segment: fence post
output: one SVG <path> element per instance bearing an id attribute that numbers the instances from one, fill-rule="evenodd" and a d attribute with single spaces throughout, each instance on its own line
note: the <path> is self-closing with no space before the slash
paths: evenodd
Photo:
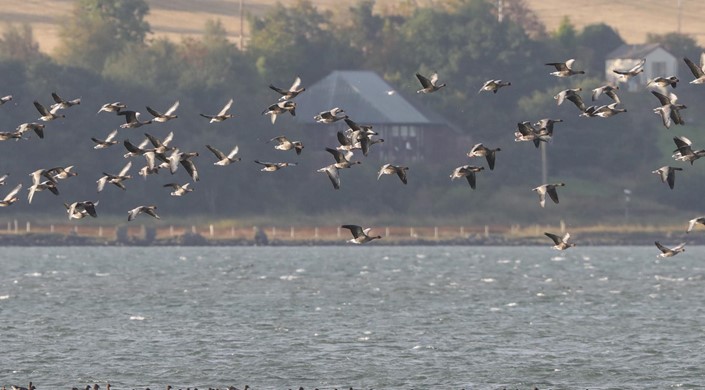
<path id="1" fill-rule="evenodd" d="M 560 230 L 563 235 L 565 232 L 565 224 L 564 220 L 560 220 Z"/>
<path id="2" fill-rule="evenodd" d="M 292 225 L 290 228 L 290 238 L 292 238 L 293 239 L 295 235 L 294 228 Z"/>
<path id="3" fill-rule="evenodd" d="M 387 227 L 385 229 L 385 237 L 389 237 L 390 233 L 390 229 L 391 228 Z"/>
<path id="4" fill-rule="evenodd" d="M 488 238 L 489 236 L 489 227 L 490 226 L 486 225 L 484 227 L 484 234 L 485 238 Z"/>
<path id="5" fill-rule="evenodd" d="M 14 221 L 14 232 L 17 233 L 18 233 L 18 221 L 16 218 Z"/>
<path id="6" fill-rule="evenodd" d="M 101 237 L 103 236 L 103 230 L 102 226 L 99 226 L 98 229 L 98 236 Z"/>
<path id="7" fill-rule="evenodd" d="M 209 226 L 209 234 L 212 239 L 214 235 L 214 227 L 211 223 Z"/>
<path id="8" fill-rule="evenodd" d="M 50 233 L 52 233 L 53 234 L 55 230 L 55 227 L 52 223 L 50 226 Z"/>
<path id="9" fill-rule="evenodd" d="M 439 233 L 437 225 L 435 228 L 434 226 L 434 239 L 437 240 L 438 240 L 439 236 Z"/>
<path id="10" fill-rule="evenodd" d="M 27 221 L 26 224 L 26 233 L 31 233 L 31 225 L 30 221 Z"/>
<path id="11" fill-rule="evenodd" d="M 314 229 L 314 238 L 317 239 L 319 238 L 319 229 L 320 228 L 316 227 Z"/>
<path id="12" fill-rule="evenodd" d="M 276 235 L 276 227 L 273 226 L 272 229 L 272 237 L 273 239 Z"/>

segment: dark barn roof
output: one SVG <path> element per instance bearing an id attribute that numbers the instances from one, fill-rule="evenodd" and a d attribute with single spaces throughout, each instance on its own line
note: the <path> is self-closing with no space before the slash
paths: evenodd
<path id="1" fill-rule="evenodd" d="M 439 126 L 454 127 L 441 116 L 426 108 L 421 108 L 412 104 L 408 101 L 379 75 L 372 71 L 334 71 L 327 76 L 309 87 L 295 99 L 297 104 L 296 113 L 296 121 L 303 124 L 312 124 L 316 123 L 313 117 L 323 111 L 329 110 L 335 107 L 341 107 L 355 122 L 376 125 L 401 125 Z"/>

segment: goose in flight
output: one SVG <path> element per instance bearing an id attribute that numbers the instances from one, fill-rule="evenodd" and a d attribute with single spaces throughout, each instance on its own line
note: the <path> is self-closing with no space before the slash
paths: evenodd
<path id="1" fill-rule="evenodd" d="M 354 237 L 346 242 L 357 244 L 363 244 L 371 241 L 377 239 L 381 239 L 382 237 L 378 235 L 376 236 L 370 236 L 369 233 L 371 230 L 371 228 L 367 228 L 363 229 L 361 226 L 348 224 L 346 225 L 342 225 L 341 227 L 349 230 Z"/>
<path id="2" fill-rule="evenodd" d="M 195 181 L 199 181 L 199 175 L 196 167 L 191 158 L 199 156 L 198 152 L 182 153 L 180 152 L 178 156 L 179 158 L 179 162 L 184 168 L 192 179 Z"/>
<path id="3" fill-rule="evenodd" d="M 41 115 L 37 120 L 45 121 L 49 121 L 54 120 L 58 118 L 65 118 L 65 115 L 61 114 L 56 114 L 59 108 L 56 108 L 49 110 L 37 101 L 35 99 L 34 105 L 37 110 Z"/>
<path id="4" fill-rule="evenodd" d="M 653 112 L 661 116 L 663 125 L 667 128 L 670 128 L 671 124 L 674 123 L 678 125 L 683 125 L 685 123 L 680 114 L 680 110 L 688 108 L 686 106 L 677 102 L 678 98 L 674 93 L 670 93 L 668 96 L 656 91 L 650 91 L 660 102 L 661 106 L 653 109 Z"/>
<path id="5" fill-rule="evenodd" d="M 331 153 L 337 163 L 333 164 L 340 169 L 353 167 L 351 166 L 355 165 L 362 163 L 359 161 L 349 161 L 352 156 L 352 152 L 345 153 L 339 150 L 326 147 L 325 150 L 330 153 Z"/>
<path id="6" fill-rule="evenodd" d="M 345 112 L 344 110 L 338 107 L 335 107 L 330 110 L 321 112 L 317 115 L 313 119 L 320 123 L 324 123 L 326 124 L 333 123 L 340 120 L 348 118 L 347 114 L 339 116 L 338 114 L 344 114 Z"/>
<path id="7" fill-rule="evenodd" d="M 548 138 L 552 137 L 555 123 L 563 122 L 563 120 L 559 119 L 543 118 L 534 124 L 536 129 L 539 134 L 547 134 Z"/>
<path id="8" fill-rule="evenodd" d="M 0 199 L 0 207 L 5 207 L 9 206 L 13 204 L 19 199 L 17 196 L 18 192 L 22 189 L 22 184 L 19 184 L 11 190 L 1 201 Z"/>
<path id="9" fill-rule="evenodd" d="M 690 60 L 686 57 L 682 58 L 686 64 L 695 78 L 694 80 L 690 81 L 690 84 L 701 84 L 705 83 L 705 70 L 704 72 L 705 65 L 701 62 L 700 66 L 697 65 Z"/>
<path id="10" fill-rule="evenodd" d="M 621 70 L 613 69 L 613 72 L 619 75 L 625 82 L 630 78 L 635 76 L 644 71 L 644 66 L 647 59 L 641 59 L 638 63 L 629 69 Z"/>
<path id="11" fill-rule="evenodd" d="M 500 88 L 508 86 L 511 86 L 511 82 L 507 82 L 500 80 L 487 80 L 483 85 L 478 92 L 478 94 L 484 91 L 490 91 L 496 94 Z"/>
<path id="12" fill-rule="evenodd" d="M 234 115 L 228 112 L 233 104 L 233 99 L 231 98 L 225 105 L 218 114 L 214 115 L 206 115 L 201 113 L 200 116 L 210 119 L 209 123 L 213 123 L 222 122 L 230 118 L 234 118 Z"/>
<path id="13" fill-rule="evenodd" d="M 48 180 L 40 183 L 34 184 L 28 188 L 28 203 L 31 204 L 35 193 L 47 190 L 51 191 L 55 195 L 59 195 L 59 191 L 57 187 L 55 182 Z"/>
<path id="14" fill-rule="evenodd" d="M 557 192 L 557 187 L 565 186 L 565 183 L 560 182 L 562 183 L 544 184 L 532 189 L 532 191 L 536 191 L 539 197 L 540 205 L 542 208 L 545 207 L 546 195 L 547 193 L 551 199 L 554 203 L 558 204 L 559 200 Z"/>
<path id="15" fill-rule="evenodd" d="M 676 160 L 681 161 L 688 161 L 693 165 L 694 161 L 704 156 L 705 156 L 705 150 L 693 150 L 691 146 L 692 142 L 687 138 L 683 136 L 677 136 L 673 138 L 673 140 L 677 147 L 672 157 Z"/>
<path id="16" fill-rule="evenodd" d="M 656 256 L 659 257 L 672 257 L 680 253 L 685 251 L 685 247 L 686 243 L 684 242 L 683 242 L 672 248 L 665 247 L 665 246 L 656 241 L 655 244 L 658 249 L 663 252 Z"/>
<path id="17" fill-rule="evenodd" d="M 97 114 L 101 112 L 115 112 L 115 113 L 119 112 L 127 107 L 126 105 L 120 102 L 110 102 L 112 103 L 107 103 L 101 106 L 101 107 L 97 113 Z"/>
<path id="18" fill-rule="evenodd" d="M 328 177 L 332 183 L 335 190 L 340 189 L 340 185 L 341 183 L 339 173 L 339 168 L 336 167 L 336 164 L 331 164 L 327 166 L 319 169 L 316 171 L 319 172 L 326 173 Z"/>
<path id="19" fill-rule="evenodd" d="M 467 156 L 471 158 L 474 157 L 485 157 L 488 163 L 489 169 L 493 171 L 495 164 L 496 152 L 501 151 L 501 148 L 492 149 L 485 146 L 481 143 L 477 143 L 479 144 L 475 144 L 467 154 Z"/>
<path id="20" fill-rule="evenodd" d="M 567 77 L 579 74 L 584 74 L 585 72 L 581 70 L 577 71 L 573 69 L 573 65 L 576 59 L 569 59 L 568 61 L 562 62 L 547 63 L 544 65 L 555 67 L 556 71 L 549 73 L 552 75 L 558 77 Z"/>
<path id="21" fill-rule="evenodd" d="M 61 166 L 48 169 L 47 171 L 50 176 L 54 179 L 58 179 L 62 180 L 79 175 L 73 171 L 74 166 L 72 164 L 71 166 L 61 167 Z"/>
<path id="22" fill-rule="evenodd" d="M 29 123 L 23 123 L 17 126 L 16 131 L 20 136 L 29 131 L 34 131 L 40 139 L 44 139 L 44 131 L 46 125 L 34 122 Z"/>
<path id="23" fill-rule="evenodd" d="M 571 89 L 566 89 L 561 91 L 553 97 L 557 101 L 557 105 L 561 105 L 566 99 L 574 103 L 577 108 L 581 111 L 585 111 L 586 107 L 581 97 L 578 92 L 582 91 L 582 88 L 575 88 Z"/>
<path id="24" fill-rule="evenodd" d="M 476 189 L 476 173 L 484 170 L 484 167 L 473 166 L 469 165 L 466 165 L 455 168 L 454 170 L 450 175 L 451 180 L 459 179 L 465 176 L 470 186 L 473 190 Z"/>
<path id="25" fill-rule="evenodd" d="M 276 141 L 278 144 L 273 147 L 277 150 L 286 151 L 294 149 L 297 155 L 300 155 L 304 147 L 303 143 L 300 141 L 290 141 L 287 137 L 283 136 L 278 136 L 269 140 L 268 142 Z"/>
<path id="26" fill-rule="evenodd" d="M 218 160 L 213 165 L 225 166 L 229 165 L 234 162 L 241 161 L 241 157 L 235 157 L 239 150 L 239 148 L 237 145 L 232 149 L 228 155 L 225 154 L 219 150 L 209 145 L 205 146 L 215 155 Z"/>
<path id="27" fill-rule="evenodd" d="M 69 204 L 64 203 L 64 207 L 65 206 L 70 219 L 81 219 L 87 216 L 92 216 L 90 217 L 97 218 L 97 213 L 95 207 L 100 202 L 84 201 L 77 201 L 69 205 Z"/>
<path id="28" fill-rule="evenodd" d="M 539 131 L 532 126 L 530 122 L 525 121 L 523 122 L 517 123 L 517 130 L 514 135 L 515 135 L 515 142 L 532 141 L 537 149 L 541 142 L 547 142 L 551 139 L 552 135 L 545 129 Z"/>
<path id="29" fill-rule="evenodd" d="M 292 101 L 287 100 L 283 100 L 278 102 L 271 105 L 265 110 L 262 113 L 262 115 L 271 115 L 271 123 L 274 124 L 278 115 L 288 112 L 293 116 L 295 116 L 296 103 Z"/>
<path id="30" fill-rule="evenodd" d="M 182 185 L 181 185 L 177 183 L 167 183 L 169 184 L 164 184 L 163 187 L 170 187 L 174 190 L 169 194 L 172 196 L 179 197 L 184 195 L 189 192 L 193 192 L 193 189 L 189 188 L 190 184 L 191 183 L 186 183 Z"/>
<path id="31" fill-rule="evenodd" d="M 627 112 L 627 109 L 623 108 L 618 108 L 615 106 L 619 103 L 615 102 L 608 105 L 601 106 L 592 113 L 592 116 L 596 116 L 604 118 L 610 117 L 618 114 L 623 112 Z"/>
<path id="32" fill-rule="evenodd" d="M 263 167 L 260 171 L 269 172 L 273 172 L 286 167 L 292 166 L 296 166 L 297 164 L 298 163 L 282 162 L 275 162 L 277 163 L 269 162 L 262 162 L 258 160 L 254 160 L 254 162 L 258 164 L 263 165 Z"/>
<path id="33" fill-rule="evenodd" d="M 0 97 L 0 106 L 12 100 L 13 98 L 13 96 L 11 95 L 8 95 Z"/>
<path id="34" fill-rule="evenodd" d="M 700 216 L 689 220 L 688 229 L 687 227 L 686 233 L 690 233 L 694 228 L 697 224 L 705 225 L 705 216 Z"/>
<path id="35" fill-rule="evenodd" d="M 653 174 L 659 175 L 662 182 L 667 182 L 671 190 L 674 188 L 675 178 L 675 172 L 684 170 L 680 167 L 664 166 L 656 170 L 652 171 Z"/>
<path id="36" fill-rule="evenodd" d="M 146 206 L 142 205 L 128 211 L 128 221 L 134 220 L 139 214 L 144 213 L 149 215 L 157 219 L 161 218 L 156 214 L 156 210 L 157 206 L 152 205 Z"/>
<path id="37" fill-rule="evenodd" d="M 555 245 L 551 248 L 558 250 L 565 250 L 576 245 L 576 244 L 568 242 L 570 238 L 570 234 L 566 233 L 563 237 L 550 233 L 546 232 L 544 234 L 552 240 Z"/>
<path id="38" fill-rule="evenodd" d="M 282 95 L 279 99 L 280 101 L 291 100 L 297 96 L 301 93 L 305 91 L 305 88 L 299 88 L 301 83 L 300 77 L 297 77 L 291 86 L 286 90 L 279 88 L 271 84 L 270 83 L 269 88 L 273 90 Z"/>
<path id="39" fill-rule="evenodd" d="M 648 87 L 652 86 L 656 86 L 661 88 L 665 88 L 670 85 L 674 90 L 677 86 L 677 84 L 680 80 L 675 76 L 671 76 L 669 77 L 656 77 L 648 81 L 647 86 Z"/>
<path id="40" fill-rule="evenodd" d="M 22 133 L 18 131 L 13 131 L 15 132 L 0 132 L 0 141 L 6 141 L 12 139 L 18 140 L 23 138 Z"/>
<path id="41" fill-rule="evenodd" d="M 145 139 L 137 146 L 131 143 L 129 139 L 124 139 L 123 144 L 128 152 L 124 154 L 124 158 L 133 157 L 143 155 L 147 152 L 155 150 L 153 149 L 146 149 L 148 142 L 149 144 L 149 139 Z"/>
<path id="42" fill-rule="evenodd" d="M 621 102 L 616 92 L 619 88 L 618 86 L 614 86 L 607 84 L 609 85 L 604 85 L 596 88 L 592 90 L 592 101 L 596 100 L 603 94 L 607 96 L 617 103 L 621 103 Z"/>
<path id="43" fill-rule="evenodd" d="M 168 121 L 179 117 L 173 113 L 179 108 L 180 102 L 176 101 L 165 113 L 161 113 L 155 110 L 148 106 L 145 107 L 149 113 L 154 116 L 153 121 L 163 123 Z"/>
<path id="44" fill-rule="evenodd" d="M 118 143 L 119 142 L 114 139 L 117 135 L 118 131 L 117 128 L 110 133 L 108 135 L 105 139 L 106 140 L 101 140 L 92 136 L 91 139 L 95 144 L 94 149 L 103 149 L 109 147 Z"/>
<path id="45" fill-rule="evenodd" d="M 125 191 L 127 189 L 122 182 L 126 180 L 131 179 L 131 176 L 127 174 L 132 165 L 130 160 L 122 169 L 117 175 L 103 173 L 103 176 L 97 182 L 97 191 L 100 192 L 103 190 L 106 183 L 111 183 Z"/>
<path id="46" fill-rule="evenodd" d="M 379 180 L 382 175 L 389 175 L 396 174 L 402 182 L 403 184 L 407 185 L 407 175 L 406 171 L 410 168 L 404 166 L 400 166 L 389 164 L 384 164 L 378 172 L 377 180 Z"/>
<path id="47" fill-rule="evenodd" d="M 417 93 L 433 93 L 446 86 L 446 83 L 438 84 L 438 74 L 435 72 L 428 78 L 416 72 L 416 76 L 420 83 L 421 83 L 422 89 L 418 90 Z"/>
<path id="48" fill-rule="evenodd" d="M 140 113 L 135 111 L 129 110 L 119 111 L 117 115 L 125 116 L 126 123 L 123 124 L 119 127 L 124 128 L 135 128 L 152 123 L 152 120 L 142 121 L 140 119 Z"/>
<path id="49" fill-rule="evenodd" d="M 81 102 L 81 98 L 77 98 L 72 100 L 66 100 L 62 98 L 56 93 L 52 92 L 51 94 L 53 99 L 56 103 L 49 107 L 54 113 L 60 109 L 66 109 L 71 107 L 75 105 L 79 105 Z"/>

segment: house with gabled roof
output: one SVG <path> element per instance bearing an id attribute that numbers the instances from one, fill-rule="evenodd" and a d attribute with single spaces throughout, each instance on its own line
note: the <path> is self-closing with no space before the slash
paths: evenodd
<path id="1" fill-rule="evenodd" d="M 665 77 L 674 76 L 678 77 L 678 59 L 672 54 L 663 48 L 657 43 L 650 44 L 626 44 L 622 45 L 608 54 L 605 61 L 605 76 L 607 81 L 615 85 L 626 82 L 620 75 L 613 72 L 614 69 L 623 70 L 629 69 L 638 64 L 642 59 L 646 59 L 644 66 L 644 71 L 638 75 L 626 81 L 627 87 L 620 87 L 629 91 L 637 91 L 646 87 L 647 82 L 656 77 Z"/>
<path id="2" fill-rule="evenodd" d="M 317 123 L 313 117 L 320 113 L 338 106 L 355 122 L 362 125 L 372 125 L 374 130 L 385 142 L 370 149 L 369 156 L 393 162 L 407 162 L 434 159 L 448 155 L 449 150 L 454 150 L 459 146 L 457 141 L 461 136 L 461 132 L 445 118 L 426 107 L 420 102 L 412 102 L 412 98 L 407 99 L 375 72 L 362 70 L 334 71 L 316 83 L 306 88 L 306 92 L 296 98 L 297 107 L 295 121 L 307 131 L 320 133 L 322 137 L 316 137 L 316 148 L 333 147 L 339 144 L 335 134 L 348 128 L 343 120 L 330 124 Z"/>

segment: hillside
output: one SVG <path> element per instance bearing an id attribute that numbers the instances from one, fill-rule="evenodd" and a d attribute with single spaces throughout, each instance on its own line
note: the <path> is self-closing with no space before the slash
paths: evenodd
<path id="1" fill-rule="evenodd" d="M 564 0 L 524 0 L 534 10 L 550 31 L 556 28 L 566 14 L 576 26 L 581 27 L 587 24 L 603 22 L 615 27 L 626 41 L 632 43 L 643 42 L 648 32 L 663 33 L 676 31 L 678 15 L 677 8 L 670 9 L 660 0 L 588 0 L 573 3 L 566 9 Z M 153 38 L 166 37 L 177 41 L 184 37 L 199 35 L 206 21 L 212 19 L 220 19 L 226 27 L 233 41 L 237 41 L 239 34 L 239 0 L 147 0 L 151 10 L 148 20 L 154 33 Z M 0 22 L 11 23 L 26 22 L 31 24 L 42 51 L 52 53 L 58 42 L 58 30 L 62 17 L 70 12 L 73 0 L 4 0 L 0 14 Z M 701 46 L 705 46 L 705 34 L 699 28 L 705 21 L 705 2 L 694 0 L 682 0 L 681 31 L 694 36 Z M 277 0 L 244 0 L 245 12 L 257 15 L 277 4 Z M 340 3 L 335 0 L 312 0 L 315 4 L 327 8 L 333 8 Z M 403 2 L 400 0 L 376 0 L 379 9 Z M 292 0 L 281 0 L 284 5 Z"/>

